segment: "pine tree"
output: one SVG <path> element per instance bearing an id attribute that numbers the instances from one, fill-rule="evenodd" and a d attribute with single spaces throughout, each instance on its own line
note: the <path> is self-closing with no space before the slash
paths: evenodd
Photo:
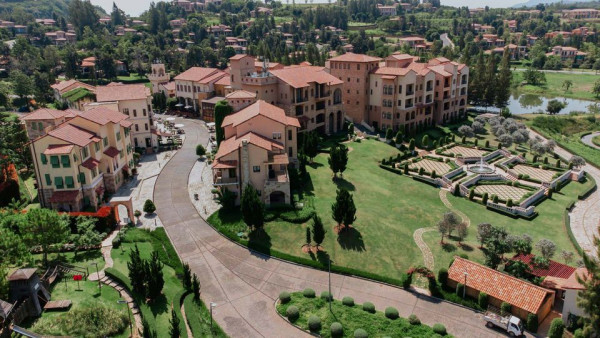
<path id="1" fill-rule="evenodd" d="M 163 265 L 159 259 L 158 252 L 153 251 L 150 261 L 146 263 L 148 272 L 147 279 L 147 294 L 148 298 L 152 299 L 156 299 L 161 293 L 164 285 L 163 269 Z"/>
<path id="2" fill-rule="evenodd" d="M 345 210 L 344 219 L 344 223 L 346 227 L 347 227 L 352 224 L 353 224 L 356 219 L 356 208 L 355 204 L 353 200 L 353 195 L 348 193 L 347 202 L 347 206 Z"/>
<path id="3" fill-rule="evenodd" d="M 494 104 L 496 96 L 496 71 L 495 56 L 491 54 L 488 58 L 485 69 L 484 80 L 484 86 L 485 90 L 484 94 L 482 98 L 483 104 L 486 107 L 491 106 Z"/>
<path id="4" fill-rule="evenodd" d="M 483 50 L 482 52 L 481 50 L 477 58 L 477 61 L 470 78 L 472 83 L 468 86 L 469 92 L 468 96 L 471 101 L 474 105 L 478 105 L 481 103 L 485 89 L 485 82 L 484 71 L 485 67 Z"/>
<path id="5" fill-rule="evenodd" d="M 171 338 L 179 338 L 181 333 L 180 330 L 180 320 L 177 315 L 177 314 L 173 307 L 172 306 L 170 323 L 169 334 Z"/>
<path id="6" fill-rule="evenodd" d="M 343 189 L 338 189 L 336 193 L 336 200 L 332 206 L 332 217 L 337 223 L 339 227 L 344 220 L 344 216 L 346 212 L 347 203 L 347 199 L 346 197 L 348 194 L 347 190 Z"/>
<path id="7" fill-rule="evenodd" d="M 133 292 L 144 296 L 144 284 L 146 279 L 145 272 L 144 262 L 141 258 L 137 243 L 134 248 L 130 253 L 130 260 L 127 264 L 128 270 L 128 276 L 131 282 Z"/>
<path id="8" fill-rule="evenodd" d="M 507 46 L 504 51 L 503 57 L 500 65 L 496 85 L 496 94 L 495 103 L 497 107 L 506 107 L 507 104 L 510 97 L 510 87 L 512 78 L 512 74 L 510 68 L 510 54 Z"/>
<path id="9" fill-rule="evenodd" d="M 227 101 L 223 100 L 216 103 L 214 110 L 215 122 L 215 130 L 217 145 L 224 139 L 224 130 L 221 125 L 222 125 L 223 121 L 227 115 L 229 115 L 233 112 L 233 108 L 229 105 Z"/>
<path id="10" fill-rule="evenodd" d="M 194 296 L 194 300 L 199 301 L 200 299 L 200 288 L 201 286 L 198 278 L 196 274 L 193 274 L 192 283 L 192 289 Z"/>
<path id="11" fill-rule="evenodd" d="M 325 237 L 326 232 L 324 228 L 323 223 L 320 217 L 316 214 L 313 217 L 313 225 L 312 229 L 313 239 L 316 244 L 317 248 L 321 245 Z"/>
<path id="12" fill-rule="evenodd" d="M 183 281 L 182 279 L 183 286 L 186 290 L 191 291 L 192 286 L 192 282 L 191 271 L 189 265 L 190 264 L 184 263 L 183 266 Z"/>
<path id="13" fill-rule="evenodd" d="M 264 204 L 260 199 L 256 190 L 253 186 L 247 185 L 244 189 L 242 193 L 241 202 L 241 209 L 244 222 L 250 227 L 259 228 L 263 226 L 264 222 Z"/>
<path id="14" fill-rule="evenodd" d="M 306 242 L 305 244 L 309 247 L 310 247 L 312 242 L 311 237 L 311 232 L 310 227 L 307 227 L 306 230 Z"/>

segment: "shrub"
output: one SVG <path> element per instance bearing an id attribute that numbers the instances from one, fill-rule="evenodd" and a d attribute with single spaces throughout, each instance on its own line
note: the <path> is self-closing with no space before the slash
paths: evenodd
<path id="1" fill-rule="evenodd" d="M 425 171 L 423 167 L 422 167 L 420 168 L 419 169 L 418 174 L 421 175 L 423 175 Z"/>
<path id="2" fill-rule="evenodd" d="M 463 296 L 463 292 L 465 291 L 465 287 L 464 284 L 460 283 L 458 283 L 456 289 L 456 294 L 461 297 Z"/>
<path id="3" fill-rule="evenodd" d="M 199 143 L 196 147 L 196 155 L 200 157 L 204 156 L 206 154 L 206 150 L 204 146 L 200 144 Z"/>
<path id="4" fill-rule="evenodd" d="M 289 306 L 286 311 L 286 315 L 289 321 L 292 322 L 296 321 L 299 317 L 299 309 L 295 306 Z"/>
<path id="5" fill-rule="evenodd" d="M 485 205 L 487 204 L 488 200 L 489 197 L 487 192 L 486 191 L 483 195 L 482 200 L 482 204 Z"/>
<path id="6" fill-rule="evenodd" d="M 353 307 L 354 305 L 354 299 L 351 297 L 344 297 L 342 300 L 342 304 L 346 306 Z"/>
<path id="7" fill-rule="evenodd" d="M 549 338 L 562 338 L 564 330 L 565 327 L 562 319 L 560 318 L 556 318 L 552 320 L 548 335 Z"/>
<path id="8" fill-rule="evenodd" d="M 354 338 L 367 338 L 368 336 L 368 334 L 366 330 L 359 328 L 354 331 Z"/>
<path id="9" fill-rule="evenodd" d="M 478 303 L 481 308 L 485 310 L 486 309 L 487 309 L 489 301 L 489 297 L 486 293 L 482 292 L 480 292 L 478 298 Z"/>
<path id="10" fill-rule="evenodd" d="M 286 304 L 287 303 L 291 300 L 291 297 L 289 293 L 284 291 L 279 294 L 279 299 L 282 304 Z"/>
<path id="11" fill-rule="evenodd" d="M 434 324 L 432 328 L 434 333 L 438 334 L 442 336 L 443 336 L 447 335 L 447 331 L 444 325 L 437 323 L 435 324 Z"/>
<path id="12" fill-rule="evenodd" d="M 513 201 L 512 199 L 508 199 L 507 204 L 506 203 L 507 207 L 512 207 L 513 205 Z"/>
<path id="13" fill-rule="evenodd" d="M 307 288 L 303 290 L 303 296 L 307 298 L 315 298 L 316 295 L 314 290 L 310 288 Z"/>
<path id="14" fill-rule="evenodd" d="M 405 274 L 403 277 L 402 282 L 402 286 L 404 289 L 408 289 L 411 287 L 412 281 L 412 274 Z"/>
<path id="15" fill-rule="evenodd" d="M 150 214 L 154 213 L 155 209 L 156 211 L 156 207 L 151 199 L 147 199 L 144 204 L 143 209 L 144 212 Z"/>
<path id="16" fill-rule="evenodd" d="M 343 327 L 341 323 L 337 322 L 333 322 L 330 327 L 331 336 L 334 337 L 342 337 L 343 335 Z"/>
<path id="17" fill-rule="evenodd" d="M 408 318 L 409 323 L 412 325 L 420 325 L 421 323 L 420 319 L 414 314 L 411 314 Z"/>
<path id="18" fill-rule="evenodd" d="M 497 195 L 493 195 L 492 201 L 494 202 L 492 203 L 498 203 L 499 199 Z"/>
<path id="19" fill-rule="evenodd" d="M 325 291 L 320 294 L 320 298 L 326 300 L 326 301 L 333 300 L 333 296 L 327 291 Z"/>
<path id="20" fill-rule="evenodd" d="M 311 331 L 319 331 L 321 328 L 321 320 L 318 316 L 312 315 L 311 315 L 308 320 L 308 326 Z"/>
<path id="21" fill-rule="evenodd" d="M 399 313 L 397 309 L 393 307 L 387 307 L 385 310 L 385 316 L 390 319 L 396 319 L 399 317 Z"/>
<path id="22" fill-rule="evenodd" d="M 537 332 L 539 323 L 538 322 L 538 317 L 536 314 L 530 313 L 529 313 L 527 317 L 526 327 L 527 329 L 528 330 L 534 333 L 536 333 Z"/>
<path id="23" fill-rule="evenodd" d="M 435 178 L 433 179 L 437 178 L 437 175 L 435 170 L 434 169 L 431 173 L 431 178 Z"/>
<path id="24" fill-rule="evenodd" d="M 472 188 L 469 192 L 469 200 L 473 200 L 475 196 L 475 190 L 473 189 Z"/>
<path id="25" fill-rule="evenodd" d="M 511 313 L 511 304 L 506 302 L 502 302 L 501 305 L 501 313 L 502 315 L 506 315 L 510 313 Z"/>
<path id="26" fill-rule="evenodd" d="M 575 329 L 573 337 L 576 338 L 585 338 L 585 336 L 583 332 L 583 329 L 580 328 L 576 330 Z"/>
<path id="27" fill-rule="evenodd" d="M 489 148 L 490 144 L 489 140 L 486 140 L 485 145 L 486 148 Z"/>
<path id="28" fill-rule="evenodd" d="M 447 269 L 443 268 L 438 271 L 438 280 L 440 284 L 445 285 L 447 281 L 448 277 L 448 273 Z"/>
<path id="29" fill-rule="evenodd" d="M 369 302 L 365 302 L 364 304 L 363 302 L 362 309 L 365 311 L 371 313 L 375 313 L 375 307 L 373 303 Z"/>

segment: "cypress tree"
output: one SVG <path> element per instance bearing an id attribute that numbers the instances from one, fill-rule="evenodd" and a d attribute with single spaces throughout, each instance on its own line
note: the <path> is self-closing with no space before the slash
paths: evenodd
<path id="1" fill-rule="evenodd" d="M 137 243 L 134 248 L 130 253 L 130 260 L 127 264 L 128 270 L 128 276 L 131 282 L 133 291 L 134 292 L 141 295 L 145 295 L 144 294 L 145 270 L 144 263 L 140 256 L 139 248 L 138 248 Z"/>
<path id="2" fill-rule="evenodd" d="M 252 227 L 259 228 L 263 226 L 264 222 L 264 204 L 260 199 L 256 190 L 253 186 L 247 185 L 244 189 L 242 193 L 241 202 L 241 208 L 243 219 L 247 226 Z"/>
<path id="3" fill-rule="evenodd" d="M 313 217 L 313 225 L 312 229 L 313 239 L 317 246 L 318 247 L 323 242 L 325 235 L 326 232 L 324 228 L 323 223 L 321 219 L 316 213 Z"/>
<path id="4" fill-rule="evenodd" d="M 190 264 L 184 263 L 183 266 L 183 281 L 182 279 L 183 286 L 186 290 L 191 291 L 192 286 L 192 282 L 191 271 L 189 265 Z"/>
<path id="5" fill-rule="evenodd" d="M 153 251 L 150 261 L 146 263 L 148 272 L 147 279 L 147 296 L 151 299 L 155 299 L 161 294 L 164 284 L 163 272 L 162 270 L 164 265 L 160 262 L 158 254 L 156 251 Z"/>
<path id="6" fill-rule="evenodd" d="M 214 110 L 215 122 L 215 130 L 217 145 L 220 145 L 220 143 L 224 138 L 224 130 L 221 125 L 226 116 L 232 113 L 233 109 L 228 103 L 227 101 L 223 100 L 216 103 Z"/>
<path id="7" fill-rule="evenodd" d="M 507 46 L 504 51 L 503 57 L 500 65 L 499 70 L 497 81 L 496 96 L 495 103 L 497 107 L 506 107 L 507 104 L 510 97 L 510 87 L 512 78 L 512 74 L 510 68 L 510 54 Z"/>
<path id="8" fill-rule="evenodd" d="M 495 103 L 496 93 L 496 69 L 495 56 L 491 54 L 488 58 L 486 65 L 484 77 L 485 82 L 484 83 L 485 92 L 482 98 L 483 103 L 485 107 L 491 106 Z"/>
<path id="9" fill-rule="evenodd" d="M 484 73 L 485 66 L 483 50 L 479 53 L 476 64 L 473 70 L 471 78 L 471 83 L 468 88 L 469 92 L 468 96 L 472 103 L 476 105 L 482 104 L 481 103 L 485 89 L 485 80 Z"/>
<path id="10" fill-rule="evenodd" d="M 169 334 L 171 338 L 179 338 L 181 333 L 180 330 L 180 320 L 177 315 L 177 314 L 172 306 L 170 323 Z"/>
<path id="11" fill-rule="evenodd" d="M 194 300 L 199 301 L 200 299 L 200 283 L 198 278 L 196 274 L 193 274 L 192 283 L 192 289 L 194 296 Z"/>

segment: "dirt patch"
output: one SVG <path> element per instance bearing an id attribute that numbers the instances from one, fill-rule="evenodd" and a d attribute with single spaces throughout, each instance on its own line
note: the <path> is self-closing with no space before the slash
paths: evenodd
<path id="1" fill-rule="evenodd" d="M 306 254 L 310 252 L 314 254 L 315 254 L 320 251 L 323 251 L 323 247 L 319 245 L 320 246 L 310 246 L 305 244 L 305 245 L 302 246 L 302 252 Z"/>
<path id="2" fill-rule="evenodd" d="M 342 231 L 346 231 L 351 229 L 354 227 L 351 225 L 347 226 L 343 225 L 335 225 L 333 229 L 336 234 L 338 234 Z"/>

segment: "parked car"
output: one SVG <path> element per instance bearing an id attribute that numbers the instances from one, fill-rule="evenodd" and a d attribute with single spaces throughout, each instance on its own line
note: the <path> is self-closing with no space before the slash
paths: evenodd
<path id="1" fill-rule="evenodd" d="M 495 327 L 493 326 L 499 327 L 506 331 L 509 335 L 514 337 L 518 337 L 522 336 L 524 331 L 522 321 L 517 317 L 510 315 L 505 317 L 493 312 L 489 311 L 484 314 L 484 319 L 486 322 L 486 326 L 490 328 Z"/>

